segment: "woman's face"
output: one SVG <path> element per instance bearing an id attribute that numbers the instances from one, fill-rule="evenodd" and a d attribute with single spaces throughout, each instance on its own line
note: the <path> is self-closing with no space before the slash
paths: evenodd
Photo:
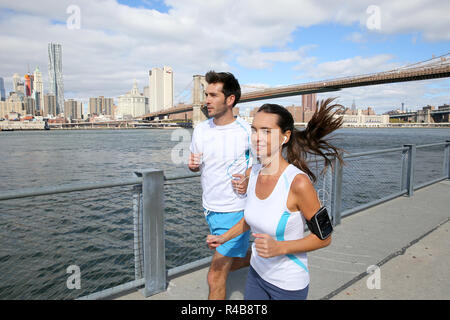
<path id="1" fill-rule="evenodd" d="M 285 136 L 281 131 L 280 127 L 277 124 L 278 115 L 274 114 L 268 113 L 262 111 L 255 114 L 251 128 L 252 128 L 252 132 L 251 139 L 253 148 L 256 153 L 257 157 L 263 159 L 269 157 L 273 154 L 280 150 Z M 285 144 L 288 140 L 286 138 Z"/>

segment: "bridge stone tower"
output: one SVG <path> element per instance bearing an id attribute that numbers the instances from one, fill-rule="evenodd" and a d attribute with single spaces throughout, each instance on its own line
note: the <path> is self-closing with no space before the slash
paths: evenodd
<path id="1" fill-rule="evenodd" d="M 207 83 L 204 76 L 200 75 L 194 75 L 192 96 L 193 98 L 193 111 L 192 115 L 193 127 L 194 127 L 199 123 L 207 119 L 208 117 L 207 110 L 204 106 L 205 102 L 205 90 Z"/>

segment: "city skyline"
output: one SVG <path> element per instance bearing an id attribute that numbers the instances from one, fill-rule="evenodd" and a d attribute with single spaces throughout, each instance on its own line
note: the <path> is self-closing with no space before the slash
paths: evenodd
<path id="1" fill-rule="evenodd" d="M 232 71 L 242 84 L 270 87 L 387 70 L 448 53 L 450 37 L 450 26 L 445 14 L 448 2 L 398 1 L 396 7 L 388 1 L 361 1 L 351 4 L 306 1 L 288 2 L 283 5 L 268 2 L 257 6 L 251 2 L 210 3 L 201 7 L 188 1 L 64 1 L 43 1 L 38 4 L 31 2 L 21 5 L 13 1 L 4 1 L 0 4 L 1 28 L 0 36 L 6 44 L 0 55 L 0 67 L 7 92 L 11 91 L 11 78 L 14 73 L 25 74 L 28 65 L 45 65 L 47 42 L 58 42 L 64 47 L 64 84 L 67 97 L 82 101 L 86 106 L 90 97 L 104 96 L 117 98 L 127 92 L 135 79 L 144 87 L 148 82 L 148 69 L 169 64 L 176 72 L 174 79 L 174 94 L 177 98 L 192 80 L 193 74 L 203 74 L 210 69 Z M 318 94 L 318 99 L 333 96 L 339 97 L 339 102 L 349 107 L 355 98 L 357 106 L 373 106 L 378 114 L 400 107 L 402 102 L 409 108 L 418 108 L 427 104 L 438 105 L 450 102 L 450 79 L 438 79 L 388 85 L 380 85 L 342 90 L 338 92 Z M 286 106 L 301 103 L 300 97 L 273 100 Z M 78 22 L 67 9 L 72 4 L 79 7 L 81 18 Z M 21 32 L 20 24 L 26 21 L 34 26 L 26 33 Z M 42 69 L 44 84 L 49 82 L 46 70 Z M 204 21 L 214 21 L 215 32 L 210 32 L 210 25 Z M 241 104 L 242 109 L 255 106 Z M 401 18 L 408 14 L 407 22 Z M 435 23 L 427 23 L 431 18 Z"/>
<path id="2" fill-rule="evenodd" d="M 42 74 L 37 66 L 31 79 L 32 86 L 31 87 L 32 92 L 30 95 L 24 94 L 33 98 L 36 102 L 36 110 L 39 110 L 40 103 L 44 104 L 44 95 L 55 95 L 47 90 L 42 90 L 43 87 Z M 121 98 L 126 96 L 134 92 L 134 95 L 138 95 L 143 96 L 149 99 L 146 103 L 146 113 L 153 112 L 150 100 L 152 77 L 151 76 L 151 71 L 149 71 L 149 86 L 143 86 L 143 90 L 141 92 L 135 78 L 132 90 L 115 97 L 105 98 L 111 100 L 113 105 L 118 106 Z M 406 106 L 402 101 L 401 106 L 394 106 L 382 112 L 377 112 L 376 114 L 382 114 L 391 113 L 392 111 L 411 112 L 417 111 L 427 106 L 431 106 L 431 104 L 409 106 Z M 13 93 L 18 91 L 24 93 L 24 90 L 28 90 L 26 86 L 26 78 L 28 74 L 23 75 L 25 82 L 21 82 L 21 79 L 18 73 L 15 73 L 13 77 Z M 97 97 L 89 97 L 85 99 L 68 98 L 63 100 L 63 104 L 70 100 L 75 100 L 81 102 L 83 114 L 91 114 L 91 99 L 97 99 Z M 284 104 L 285 107 L 311 105 L 310 94 L 305 95 L 299 95 L 301 102 L 295 102 L 290 104 Z M 171 78 L 167 79 L 161 75 L 157 78 L 162 82 L 161 84 L 169 82 L 173 85 L 173 72 L 172 68 L 166 66 L 161 69 L 159 68 L 152 68 L 152 70 L 160 71 L 161 74 L 167 70 L 170 70 Z M 250 114 L 251 110 L 260 107 L 253 102 L 252 102 L 240 104 L 243 114 Z M 351 106 L 343 104 L 345 107 L 351 110 L 363 110 L 363 108 L 374 109 L 373 105 L 355 105 L 355 100 L 353 97 Z M 434 105 L 434 107 L 442 105 L 448 105 L 449 101 L 444 100 Z M 161 97 L 167 96 L 167 92 L 158 87 Z M 314 98 L 319 100 L 324 97 L 319 94 L 313 94 Z M 163 107 L 158 109 L 159 111 L 167 108 L 167 102 Z M 185 101 L 180 101 L 177 103 L 185 104 Z M 0 85 L 3 79 L 0 76 Z M 146 89 L 148 92 L 149 96 L 146 96 Z M 43 92 L 42 99 L 38 98 L 41 97 L 41 92 Z M 109 112 L 104 115 L 111 115 L 111 113 Z M 6 99 L 10 94 L 6 94 Z M 100 97 L 106 97 L 102 94 Z M 247 103 L 247 106 L 241 107 Z M 40 87 L 42 89 L 35 90 Z M 173 91 L 173 86 L 171 88 Z"/>

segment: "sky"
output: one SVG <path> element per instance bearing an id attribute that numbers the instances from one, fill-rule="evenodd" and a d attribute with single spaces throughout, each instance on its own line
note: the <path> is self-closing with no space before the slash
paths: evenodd
<path id="1" fill-rule="evenodd" d="M 368 0 L 349 1 L 331 0 L 209 0 L 38 0 L 0 0 L 0 75 L 5 81 L 6 92 L 12 91 L 12 75 L 17 72 L 22 76 L 39 66 L 44 79 L 44 91 L 48 92 L 48 43 L 54 42 L 62 44 L 65 99 L 71 98 L 83 101 L 86 109 L 89 98 L 101 95 L 114 98 L 117 104 L 117 97 L 130 91 L 136 78 L 140 90 L 149 85 L 148 72 L 153 67 L 172 66 L 174 73 L 174 102 L 189 102 L 193 75 L 204 74 L 210 70 L 231 72 L 238 78 L 244 92 L 256 88 L 273 87 L 385 71 L 450 53 L 450 0 L 384 0 L 380 1 Z M 402 101 L 408 109 L 415 110 L 429 104 L 437 106 L 450 102 L 450 78 L 351 88 L 339 91 L 318 94 L 318 98 L 336 97 L 339 103 L 350 108 L 354 99 L 357 108 L 373 107 L 377 114 L 401 107 Z M 301 106 L 301 96 L 239 104 L 244 111 L 267 102 Z"/>

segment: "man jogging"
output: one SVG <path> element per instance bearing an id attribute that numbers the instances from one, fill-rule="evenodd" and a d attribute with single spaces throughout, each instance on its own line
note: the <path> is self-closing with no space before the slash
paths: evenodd
<path id="1" fill-rule="evenodd" d="M 198 124 L 194 130 L 190 147 L 191 152 L 188 166 L 191 171 L 196 172 L 201 171 L 201 180 L 203 192 L 202 201 L 206 218 L 211 234 L 218 235 L 223 234 L 243 218 L 246 198 L 245 194 L 248 182 L 244 177 L 245 172 L 251 165 L 250 149 L 251 145 L 250 141 L 251 129 L 249 124 L 239 117 L 234 118 L 232 109 L 239 101 L 241 93 L 240 86 L 236 78 L 230 73 L 209 71 L 205 76 L 208 85 L 205 91 L 209 119 Z M 249 265 L 250 252 L 247 253 L 249 245 L 249 231 L 217 247 L 212 259 L 207 279 L 209 287 L 209 299 L 226 299 L 226 280 L 229 272 Z"/>

